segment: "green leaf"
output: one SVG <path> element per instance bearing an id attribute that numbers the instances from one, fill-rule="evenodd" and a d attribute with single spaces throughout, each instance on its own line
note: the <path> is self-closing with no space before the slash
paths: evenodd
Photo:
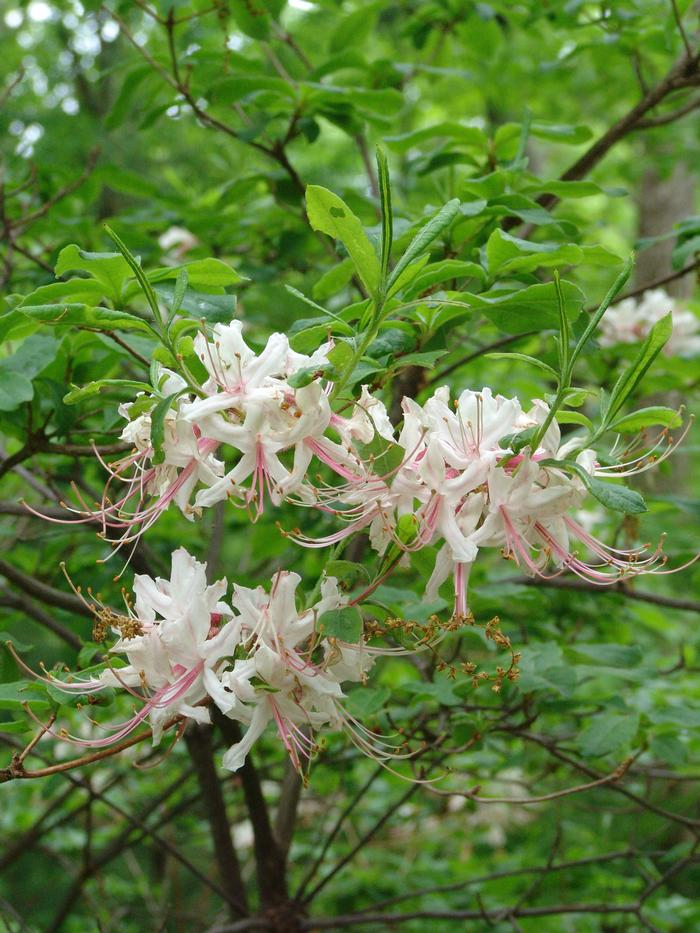
<path id="1" fill-rule="evenodd" d="M 450 259 L 430 264 L 424 267 L 411 281 L 406 293 L 406 298 L 421 294 L 436 285 L 447 281 L 465 278 L 476 278 L 484 282 L 486 275 L 485 271 L 481 266 L 474 262 Z"/>
<path id="2" fill-rule="evenodd" d="M 376 295 L 380 280 L 380 265 L 373 247 L 364 230 L 360 221 L 342 199 L 327 189 L 317 185 L 308 185 L 306 191 L 306 206 L 311 227 L 341 241 L 345 247 L 355 266 L 356 271 L 370 293 Z"/>
<path id="3" fill-rule="evenodd" d="M 575 424 L 583 426 L 589 431 L 592 432 L 594 427 L 592 421 L 580 412 L 564 410 L 559 410 L 557 411 L 555 416 L 558 423 L 563 424 Z"/>
<path id="4" fill-rule="evenodd" d="M 399 135 L 385 137 L 384 142 L 394 151 L 403 153 L 425 142 L 441 139 L 451 140 L 467 148 L 485 152 L 488 147 L 488 137 L 482 129 L 472 126 L 464 126 L 455 122 L 441 122 L 422 129 Z"/>
<path id="5" fill-rule="evenodd" d="M 153 314 L 155 320 L 159 326 L 162 322 L 160 309 L 158 305 L 155 293 L 142 268 L 139 261 L 131 252 L 126 245 L 116 233 L 107 225 L 105 225 L 105 230 L 114 242 L 135 276 L 147 300 Z"/>
<path id="6" fill-rule="evenodd" d="M 505 216 L 514 216 L 528 223 L 536 225 L 560 225 L 560 222 L 534 200 L 521 194 L 515 193 L 510 193 L 489 199 L 488 205 L 483 212 L 485 216 L 491 216 L 497 218 Z"/>
<path id="7" fill-rule="evenodd" d="M 50 303 L 71 302 L 90 304 L 97 304 L 110 293 L 106 286 L 101 282 L 92 278 L 80 278 L 76 277 L 64 282 L 57 282 L 38 288 L 23 298 L 17 307 L 21 308 L 26 305 L 38 305 Z"/>
<path id="8" fill-rule="evenodd" d="M 35 710 L 47 710 L 50 705 L 45 698 L 41 696 L 44 690 L 36 684 L 25 681 L 19 681 L 10 683 L 0 683 L 0 709 L 22 710 L 25 703 L 30 703 Z"/>
<path id="9" fill-rule="evenodd" d="M 591 494 L 608 509 L 629 514 L 640 514 L 648 510 L 643 497 L 636 491 L 614 483 L 603 481 L 589 474 L 581 465 L 571 461 L 560 463 L 553 461 L 543 461 L 543 465 L 556 465 L 575 473 L 582 481 Z"/>
<path id="10" fill-rule="evenodd" d="M 530 131 L 533 136 L 557 142 L 575 145 L 580 145 L 589 141 L 593 135 L 592 131 L 589 126 L 581 124 L 576 126 L 565 124 L 557 124 L 535 121 L 531 123 Z"/>
<path id="11" fill-rule="evenodd" d="M 187 290 L 180 299 L 178 310 L 183 311 L 199 319 L 203 318 L 212 323 L 229 323 L 234 316 L 237 304 L 237 299 L 236 295 L 216 294 Z M 172 308 L 175 302 L 176 286 L 161 284 L 157 284 L 154 291 Z"/>
<path id="12" fill-rule="evenodd" d="M 628 258 L 622 270 L 613 283 L 597 309 L 591 316 L 589 321 L 577 343 L 571 355 L 569 367 L 569 376 L 573 370 L 575 362 L 594 332 L 607 309 L 620 292 L 629 278 L 634 267 L 635 257 L 632 253 Z"/>
<path id="13" fill-rule="evenodd" d="M 40 333 L 31 335 L 16 348 L 12 355 L 0 361 L 0 368 L 3 372 L 20 373 L 28 378 L 32 379 L 53 362 L 58 353 L 60 342 L 49 334 Z"/>
<path id="14" fill-rule="evenodd" d="M 619 418 L 607 426 L 610 430 L 614 430 L 620 433 L 633 433 L 650 426 L 657 425 L 672 428 L 678 427 L 682 422 L 681 413 L 671 408 L 660 406 L 649 406 Z"/>
<path id="15" fill-rule="evenodd" d="M 534 183 L 532 187 L 524 189 L 527 193 L 550 193 L 560 198 L 582 198 L 598 195 L 604 193 L 603 189 L 598 185 L 589 181 L 573 181 L 547 180 Z"/>
<path id="16" fill-rule="evenodd" d="M 337 19 L 337 24 L 331 33 L 329 41 L 329 51 L 334 52 L 339 52 L 357 44 L 364 42 L 372 31 L 375 25 L 377 10 L 382 7 L 380 3 L 364 1 L 359 8 Z"/>
<path id="17" fill-rule="evenodd" d="M 522 650 L 520 665 L 521 674 L 518 683 L 520 690 L 526 693 L 544 691 L 554 691 L 563 696 L 570 696 L 576 683 L 576 678 L 572 665 L 564 661 L 562 650 L 558 644 L 549 642 L 525 646 Z"/>
<path id="18" fill-rule="evenodd" d="M 53 326 L 68 326 L 103 331 L 116 330 L 135 331 L 154 336 L 153 330 L 149 323 L 138 317 L 129 313 L 100 307 L 92 307 L 78 302 L 68 304 L 53 304 L 33 306 L 27 306 L 10 313 L 10 315 L 21 315 L 38 323 Z M 0 318 L 0 337 L 3 333 L 2 324 L 9 315 L 5 315 Z"/>
<path id="19" fill-rule="evenodd" d="M 618 266 L 624 262 L 623 258 L 600 245 L 582 245 L 580 248 L 584 255 L 584 260 L 586 264 L 604 267 L 611 267 Z"/>
<path id="20" fill-rule="evenodd" d="M 640 350 L 639 354 L 628 368 L 622 372 L 610 394 L 607 409 L 604 415 L 603 423 L 608 426 L 617 415 L 627 399 L 631 396 L 658 355 L 672 334 L 672 316 L 670 311 L 665 317 L 660 320 L 653 326 Z"/>
<path id="21" fill-rule="evenodd" d="M 371 461 L 373 474 L 379 476 L 393 475 L 405 458 L 405 452 L 402 447 L 387 440 L 376 434 L 370 443 L 359 445 L 360 455 L 364 461 Z"/>
<path id="22" fill-rule="evenodd" d="M 393 357 L 413 351 L 417 344 L 417 337 L 413 329 L 404 327 L 392 326 L 381 331 L 367 349 L 367 356 L 377 360 L 386 357 Z"/>
<path id="23" fill-rule="evenodd" d="M 11 734 L 22 734 L 32 731 L 33 725 L 32 721 L 28 718 L 23 720 L 19 720 L 6 722 L 0 722 L 0 733 Z"/>
<path id="24" fill-rule="evenodd" d="M 12 642 L 11 643 L 16 652 L 21 653 L 32 651 L 34 646 L 20 642 L 10 633 L 6 631 L 0 631 L 0 647 L 6 647 L 8 642 Z"/>
<path id="25" fill-rule="evenodd" d="M 426 351 L 405 354 L 400 356 L 395 360 L 394 365 L 398 365 L 402 368 L 413 366 L 428 368 L 432 368 L 438 360 L 445 356 L 448 351 L 445 349 L 440 350 Z"/>
<path id="26" fill-rule="evenodd" d="M 154 451 L 151 461 L 155 464 L 162 462 L 164 455 L 162 449 L 164 438 L 165 419 L 172 406 L 174 400 L 185 390 L 180 390 L 160 400 L 151 413 L 151 444 Z"/>
<path id="27" fill-rule="evenodd" d="M 639 727 L 639 715 L 635 713 L 622 714 L 618 713 L 601 713 L 580 735 L 576 743 L 582 755 L 586 757 L 602 757 L 629 745 L 636 734 Z"/>
<path id="28" fill-rule="evenodd" d="M 452 199 L 419 231 L 409 245 L 407 249 L 392 271 L 388 284 L 389 289 L 401 273 L 413 260 L 426 251 L 428 247 L 453 221 L 459 212 L 460 203 L 459 199 Z"/>
<path id="29" fill-rule="evenodd" d="M 518 432 L 514 432 L 506 435 L 499 439 L 499 446 L 504 449 L 510 449 L 515 454 L 531 444 L 539 432 L 539 426 L 532 426 Z"/>
<path id="30" fill-rule="evenodd" d="M 307 107 L 335 122 L 348 133 L 356 132 L 363 127 L 361 122 L 365 120 L 382 126 L 390 124 L 390 117 L 398 113 L 404 104 L 404 98 L 400 91 L 390 87 L 378 88 L 332 85 L 322 83 L 304 82 L 301 86 L 307 92 Z"/>
<path id="31" fill-rule="evenodd" d="M 316 628 L 321 635 L 338 639 L 344 642 L 354 644 L 359 642 L 363 631 L 363 620 L 359 609 L 355 606 L 345 606 L 340 608 L 327 611 L 318 618 Z"/>
<path id="32" fill-rule="evenodd" d="M 554 267 L 579 264 L 585 259 L 581 248 L 574 244 L 544 243 L 535 243 L 515 237 L 500 229 L 495 229 L 486 243 L 486 252 L 490 276 L 533 271 L 540 267 Z"/>
<path id="33" fill-rule="evenodd" d="M 106 129 L 115 129 L 124 123 L 132 111 L 132 99 L 140 84 L 146 79 L 153 75 L 153 69 L 148 65 L 143 65 L 132 70 L 121 80 L 119 92 L 107 115 L 104 119 L 104 125 Z"/>
<path id="34" fill-rule="evenodd" d="M 267 40 L 270 36 L 270 22 L 271 16 L 277 16 L 283 4 L 267 0 L 229 0 L 227 7 L 234 19 L 238 27 L 245 35 L 257 40 Z"/>
<path id="35" fill-rule="evenodd" d="M 524 333 L 547 329 L 559 329 L 559 317 L 557 291 L 554 282 L 529 286 L 520 290 L 505 292 L 491 292 L 479 295 L 463 294 L 462 299 L 483 312 L 499 329 L 512 334 Z M 561 290 L 564 300 L 567 317 L 573 321 L 579 313 L 584 303 L 584 295 L 576 286 L 569 282 L 561 282 Z"/>
<path id="36" fill-rule="evenodd" d="M 381 209 L 382 235 L 380 257 L 380 282 L 383 290 L 386 286 L 393 239 L 393 225 L 390 180 L 386 154 L 382 148 L 378 146 L 376 152 L 379 184 Z"/>
<path id="37" fill-rule="evenodd" d="M 559 378 L 556 370 L 540 359 L 518 352 L 493 352 L 484 354 L 485 358 L 515 360 L 521 361 L 537 367 L 547 373 L 547 375 L 553 378 Z"/>
<path id="38" fill-rule="evenodd" d="M 30 401 L 35 396 L 32 381 L 42 370 L 54 360 L 58 352 L 59 342 L 50 335 L 44 334 L 34 334 L 29 337 L 7 358 L 0 360 L 0 411 L 13 411 L 25 402 Z"/>
<path id="39" fill-rule="evenodd" d="M 586 485 L 593 496 L 609 509 L 629 514 L 639 514 L 647 511 L 647 506 L 642 496 L 636 491 L 626 487 L 602 481 L 587 474 L 588 478 Z"/>
<path id="40" fill-rule="evenodd" d="M 571 334 L 570 322 L 566 313 L 566 307 L 561 285 L 560 274 L 556 270 L 553 274 L 553 279 L 557 296 L 557 303 L 559 319 L 558 357 L 559 361 L 559 372 L 562 374 L 560 378 L 563 387 L 568 381 Z M 567 389 L 562 401 L 567 400 L 569 390 Z M 558 401 L 553 404 L 558 405 Z"/>
<path id="41" fill-rule="evenodd" d="M 313 298 L 319 301 L 323 301 L 338 293 L 342 289 L 350 282 L 353 274 L 353 263 L 351 259 L 347 258 L 327 271 L 315 284 L 312 289 Z M 288 290 L 299 295 L 298 291 L 287 286 Z"/>
<path id="42" fill-rule="evenodd" d="M 101 655 L 104 649 L 103 645 L 93 642 L 88 641 L 83 644 L 79 651 L 76 663 L 80 669 L 85 670 L 93 660 Z"/>
<path id="43" fill-rule="evenodd" d="M 681 704 L 673 706 L 668 706 L 663 709 L 651 709 L 648 715 L 653 723 L 665 725 L 666 724 L 678 727 L 696 730 L 700 727 L 700 710 L 689 705 L 684 699 Z"/>
<path id="44" fill-rule="evenodd" d="M 315 380 L 325 375 L 331 375 L 334 371 L 334 367 L 327 365 L 323 366 L 308 367 L 298 370 L 288 377 L 287 383 L 293 388 L 300 388 L 308 385 Z"/>
<path id="45" fill-rule="evenodd" d="M 455 693 L 453 684 L 444 677 L 440 677 L 433 682 L 415 681 L 411 681 L 403 685 L 403 689 L 415 695 L 417 699 L 428 699 L 433 700 L 441 705 L 451 707 L 463 705 L 463 699 Z"/>
<path id="46" fill-rule="evenodd" d="M 333 560 L 326 563 L 324 570 L 325 576 L 336 578 L 345 588 L 350 589 L 358 582 L 370 583 L 370 575 L 368 569 L 362 564 L 346 560 Z"/>
<path id="47" fill-rule="evenodd" d="M 159 282 L 170 279 L 178 279 L 182 271 L 186 271 L 188 284 L 194 288 L 225 287 L 249 280 L 222 260 L 214 258 L 208 258 L 174 266 L 162 267 L 147 273 L 148 280 L 152 283 Z"/>
<path id="48" fill-rule="evenodd" d="M 364 686 L 355 688 L 349 693 L 347 703 L 348 708 L 354 715 L 363 719 L 376 714 L 383 710 L 391 696 L 391 692 L 389 688 L 385 687 L 372 687 Z"/>
<path id="49" fill-rule="evenodd" d="M 688 750 L 682 741 L 674 735 L 662 734 L 653 737 L 650 743 L 650 752 L 655 758 L 660 759 L 670 765 L 675 766 L 682 766 L 688 761 Z"/>
<path id="50" fill-rule="evenodd" d="M 405 267 L 402 272 L 393 283 L 386 296 L 390 298 L 399 294 L 403 288 L 411 283 L 419 274 L 429 261 L 429 255 L 425 254 Z"/>
<path id="51" fill-rule="evenodd" d="M 611 643 L 582 643 L 577 641 L 573 643 L 570 650 L 576 653 L 605 666 L 626 668 L 638 666 L 643 659 L 644 655 L 641 649 L 636 645 L 622 645 Z"/>
<path id="52" fill-rule="evenodd" d="M 412 512 L 401 516 L 396 525 L 396 534 L 398 539 L 405 544 L 411 544 L 416 538 L 420 527 L 420 523 L 417 518 Z"/>
<path id="53" fill-rule="evenodd" d="M 61 276 L 68 272 L 75 271 L 85 272 L 102 284 L 111 300 L 116 303 L 120 303 L 123 285 L 131 275 L 130 266 L 120 253 L 96 252 L 88 252 L 81 249 L 74 243 L 61 250 L 56 263 L 55 270 L 56 276 Z"/>
<path id="54" fill-rule="evenodd" d="M 189 279 L 187 269 L 183 267 L 179 269 L 170 305 L 170 311 L 168 323 L 170 323 L 182 306 L 183 301 L 188 284 Z"/>
<path id="55" fill-rule="evenodd" d="M 101 379 L 89 383 L 84 386 L 72 388 L 68 393 L 63 396 L 64 403 L 70 405 L 99 394 L 102 390 L 111 388 L 135 390 L 142 392 L 152 392 L 152 387 L 148 384 L 140 381 L 119 379 Z"/>

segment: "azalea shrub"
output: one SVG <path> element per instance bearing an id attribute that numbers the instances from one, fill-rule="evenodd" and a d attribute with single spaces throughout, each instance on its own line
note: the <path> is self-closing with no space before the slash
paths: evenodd
<path id="1" fill-rule="evenodd" d="M 12 30 L 100 30 L 102 47 L 124 41 L 124 81 L 100 130 L 116 133 L 149 101 L 140 129 L 159 159 L 158 123 L 199 158 L 202 133 L 262 161 L 222 187 L 216 154 L 202 152 L 211 190 L 193 173 L 188 185 L 166 168 L 161 185 L 95 154 L 82 175 L 46 193 L 33 185 L 27 146 L 15 153 L 16 187 L 8 191 L 0 382 L 6 553 L 0 560 L 4 625 L 0 707 L 7 852 L 0 855 L 0 918 L 9 930 L 115 929 L 229 930 L 458 929 L 686 930 L 698 922 L 697 703 L 693 591 L 697 565 L 694 402 L 700 352 L 698 305 L 669 291 L 696 269 L 698 218 L 683 218 L 674 230 L 635 241 L 620 202 L 626 194 L 584 177 L 634 129 L 656 131 L 692 112 L 699 59 L 684 28 L 685 7 L 630 4 L 629 16 L 592 5 L 414 5 L 370 4 L 119 5 L 98 11 L 19 8 L 5 21 Z M 628 46 L 641 32 L 655 67 L 670 59 L 631 116 L 603 134 L 522 111 L 492 127 L 481 117 L 447 114 L 439 83 L 457 77 L 455 57 L 476 28 L 504 55 L 510 28 L 531 52 L 530 16 L 546 36 L 555 63 L 567 59 L 562 37 L 597 62 L 599 29 Z M 56 893 L 29 905 L 26 892 L 39 873 L 56 874 Z M 669 245 L 662 275 L 645 274 L 646 250 Z M 305 39 L 305 26 L 328 40 L 327 60 Z M 557 164 L 566 145 L 582 150 L 567 171 Z M 390 47 L 406 48 L 412 65 L 383 58 Z M 78 200 L 91 185 L 102 201 L 95 207 Z M 114 191 L 128 196 L 118 210 L 107 209 Z"/>

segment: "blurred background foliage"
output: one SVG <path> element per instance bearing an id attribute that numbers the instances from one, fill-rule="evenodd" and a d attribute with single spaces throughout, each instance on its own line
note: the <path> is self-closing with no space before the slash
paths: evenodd
<path id="1" fill-rule="evenodd" d="M 218 256 L 247 278 L 234 287 L 203 286 L 246 321 L 253 343 L 277 329 L 313 341 L 313 311 L 298 293 L 338 312 L 363 298 L 343 250 L 310 229 L 303 204 L 306 184 L 324 185 L 343 197 L 375 238 L 380 232 L 374 147 L 381 142 L 390 156 L 397 245 L 451 197 L 461 199 L 460 215 L 435 245 L 415 296 L 437 292 L 501 295 L 549 281 L 556 266 L 594 307 L 633 248 L 639 249 L 633 292 L 661 282 L 692 309 L 700 220 L 696 215 L 698 158 L 697 6 L 689 0 L 486 2 L 216 0 L 94 3 L 5 2 L 2 9 L 0 310 L 62 299 L 54 288 L 57 257 L 70 243 L 98 253 L 113 248 L 102 226 L 109 223 L 149 269 Z M 617 592 L 527 585 L 496 557 L 479 562 L 470 584 L 476 627 L 447 643 L 446 657 L 473 659 L 491 671 L 502 659 L 483 627 L 495 615 L 521 657 L 521 680 L 496 693 L 427 663 L 391 662 L 353 700 L 364 715 L 405 728 L 418 721 L 428 742 L 449 737 L 443 759 L 452 773 L 431 789 L 405 783 L 331 739 L 303 790 L 286 873 L 291 897 L 313 867 L 308 910 L 328 928 L 364 908 L 373 915 L 352 922 L 363 930 L 687 931 L 700 928 L 697 863 L 700 700 L 697 570 Z M 0 930 L 207 930 L 225 926 L 228 913 L 202 798 L 184 742 L 161 763 L 162 750 L 3 788 Z M 121 423 L 112 397 L 71 408 L 62 400 L 68 386 L 107 376 L 141 378 L 154 347 L 140 334 L 10 330 L 0 320 L 0 429 L 3 435 L 0 580 L 1 622 L 31 664 L 90 663 L 90 619 L 70 594 L 58 565 L 65 560 L 75 581 L 112 595 L 119 567 L 87 526 L 48 525 L 26 515 L 19 500 L 56 508 L 74 482 L 95 499 L 103 477 L 87 441 L 110 444 Z M 526 363 L 484 355 L 503 346 L 552 362 L 556 357 L 551 330 L 523 319 L 471 311 L 427 328 L 410 312 L 374 351 L 378 371 L 397 372 L 393 394 L 425 394 L 442 383 L 535 399 L 551 389 Z M 318 575 L 325 553 L 297 551 L 274 527 L 296 522 L 285 508 L 251 526 L 245 514 L 218 509 L 195 525 L 168 511 L 126 572 L 163 573 L 177 544 L 244 584 L 264 583 L 282 565 Z M 650 514 L 617 519 L 590 507 L 588 522 L 618 540 L 670 532 L 666 549 L 677 566 L 698 548 L 697 430 L 643 489 Z M 695 409 L 700 372 L 697 359 L 661 356 L 638 399 Z M 0 765 L 30 737 L 20 670 L 7 653 L 0 654 Z M 426 605 L 422 592 L 427 573 L 419 556 L 381 589 L 383 603 L 419 622 L 448 604 Z M 239 777 L 220 774 L 237 852 L 255 905 L 254 836 Z M 279 743 L 268 735 L 255 760 L 273 819 L 289 778 Z M 578 377 L 590 388 L 609 387 L 633 349 L 593 347 Z M 624 780 L 540 803 L 480 803 L 459 792 L 509 801 L 548 795 L 612 775 L 625 761 Z M 71 750 L 43 741 L 39 756 L 70 758 Z M 431 354 L 432 369 L 401 362 L 416 352 Z M 500 254 L 498 229 L 520 241 Z M 31 709 L 40 717 L 49 703 L 36 693 Z M 505 263 L 536 253 L 536 259 L 517 268 Z M 635 120 L 624 122 L 641 100 L 648 104 Z"/>

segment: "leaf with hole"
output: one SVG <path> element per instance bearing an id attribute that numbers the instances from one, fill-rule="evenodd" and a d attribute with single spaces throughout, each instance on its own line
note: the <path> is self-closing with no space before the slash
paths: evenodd
<path id="1" fill-rule="evenodd" d="M 357 273 L 371 294 L 376 295 L 380 280 L 380 264 L 373 246 L 366 234 L 359 219 L 342 199 L 327 189 L 316 185 L 308 185 L 306 191 L 306 206 L 311 227 L 342 242 L 354 264 Z"/>

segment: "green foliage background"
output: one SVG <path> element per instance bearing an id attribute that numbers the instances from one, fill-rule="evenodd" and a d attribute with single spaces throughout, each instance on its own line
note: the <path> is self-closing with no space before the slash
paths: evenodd
<path id="1" fill-rule="evenodd" d="M 66 560 L 72 579 L 116 599 L 118 563 L 94 563 L 110 551 L 88 528 L 45 524 L 24 513 L 19 500 L 56 507 L 76 477 L 94 499 L 103 477 L 87 442 L 114 443 L 124 389 L 66 405 L 66 390 L 103 378 L 145 379 L 155 344 L 147 332 L 117 322 L 109 333 L 39 325 L 17 309 L 70 302 L 145 315 L 138 289 L 70 249 L 111 251 L 107 223 L 150 270 L 216 257 L 239 275 L 210 266 L 191 286 L 186 311 L 215 320 L 241 315 L 258 347 L 272 330 L 287 332 L 298 350 L 313 349 L 337 325 L 304 302 L 304 297 L 355 323 L 364 293 L 343 246 L 312 229 L 303 199 L 307 184 L 324 186 L 344 199 L 376 244 L 381 232 L 374 149 L 381 142 L 391 167 L 396 261 L 420 227 L 450 199 L 460 199 L 459 214 L 430 247 L 429 263 L 401 286 L 402 308 L 368 348 L 363 373 L 390 404 L 406 390 L 423 400 L 436 386 L 482 388 L 530 401 L 554 390 L 547 376 L 518 357 L 487 357 L 488 350 L 515 350 L 557 367 L 555 269 L 564 277 L 573 315 L 596 306 L 635 246 L 642 274 L 650 241 L 638 242 L 644 174 L 667 180 L 680 163 L 698 171 L 697 68 L 643 116 L 653 124 L 622 133 L 592 170 L 566 183 L 560 176 L 659 83 L 696 39 L 698 15 L 691 2 L 474 2 L 470 0 L 265 2 L 35 3 L 6 5 L 0 45 L 5 81 L 0 120 L 3 159 L 0 260 L 0 420 L 4 449 L 0 511 L 0 625 L 31 666 L 90 663 L 91 619 L 79 612 L 58 566 Z M 328 876 L 307 908 L 327 924 L 366 908 L 374 917 L 355 921 L 360 930 L 686 931 L 700 928 L 697 806 L 700 711 L 697 569 L 631 585 L 631 592 L 531 585 L 497 556 L 479 560 L 469 587 L 477 626 L 447 640 L 441 653 L 449 661 L 471 660 L 491 673 L 504 659 L 483 629 L 495 615 L 521 657 L 521 679 L 496 693 L 431 661 L 386 663 L 352 701 L 372 725 L 419 729 L 449 775 L 431 788 L 406 783 L 357 755 L 340 736 L 331 738 L 304 788 L 288 863 L 290 897 L 318 857 L 322 862 L 307 890 Z M 226 902 L 173 855 L 173 848 L 221 886 L 202 800 L 184 742 L 163 761 L 138 770 L 128 756 L 73 773 L 2 785 L 0 930 L 210 930 L 227 921 Z M 172 549 L 182 544 L 230 578 L 252 586 L 288 566 L 315 580 L 328 554 L 298 550 L 276 531 L 298 519 L 285 507 L 253 524 L 237 510 L 216 510 L 194 525 L 170 510 L 148 536 L 133 572 L 165 573 Z M 696 429 L 673 460 L 637 485 L 650 509 L 642 517 L 595 511 L 590 519 L 607 540 L 654 539 L 666 531 L 671 565 L 680 565 L 697 550 Z M 22 703 L 40 717 L 50 711 L 46 694 L 29 688 L 11 655 L 0 654 L 0 767 L 32 734 Z M 634 401 L 697 408 L 698 361 L 661 355 Z M 377 594 L 397 615 L 423 622 L 451 598 L 429 606 L 422 597 L 431 557 L 422 551 Z M 251 831 L 239 778 L 221 774 L 232 830 L 254 907 L 256 888 Z M 594 392 L 611 386 L 636 349 L 603 350 L 592 344 L 577 371 L 578 383 Z M 668 275 L 693 264 L 700 245 L 700 223 L 692 202 L 665 238 L 673 244 Z M 255 759 L 273 819 L 286 772 L 283 751 L 271 733 L 258 746 Z M 629 768 L 620 782 L 526 806 L 516 800 L 549 795 L 611 775 L 625 761 Z M 172 226 L 187 228 L 197 241 L 181 256 L 157 241 Z M 568 408 L 594 419 L 598 401 L 593 393 Z M 58 760 L 72 752 L 43 740 L 38 755 Z M 457 795 L 479 786 L 478 795 L 517 802 L 481 803 Z M 467 302 L 468 308 L 418 300 L 435 295 Z M 81 713 L 62 707 L 61 721 L 79 722 Z"/>

